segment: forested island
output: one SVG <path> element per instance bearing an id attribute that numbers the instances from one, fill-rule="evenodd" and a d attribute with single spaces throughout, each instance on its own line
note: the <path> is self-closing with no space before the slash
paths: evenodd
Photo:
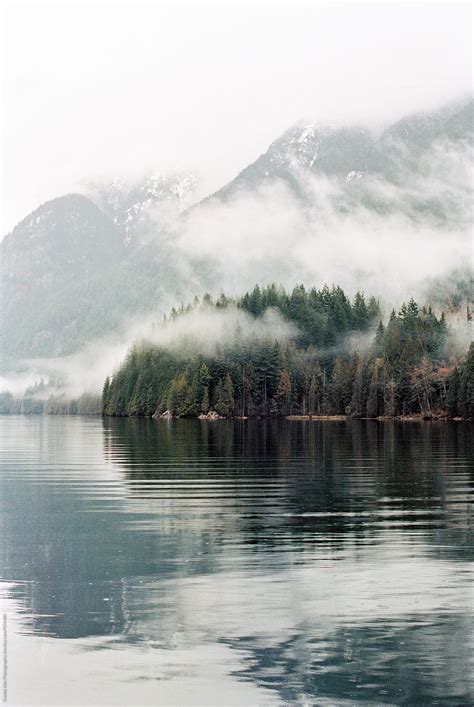
<path id="1" fill-rule="evenodd" d="M 196 298 L 192 305 L 172 311 L 164 326 L 200 311 L 247 312 L 258 325 L 268 311 L 276 312 L 294 327 L 294 335 L 273 337 L 262 324 L 262 335 L 246 337 L 239 323 L 231 341 L 219 342 L 211 351 L 202 349 L 192 336 L 183 338 L 180 345 L 172 347 L 142 342 L 132 348 L 122 366 L 104 384 L 101 408 L 102 415 L 123 416 L 213 418 L 349 416 L 355 418 L 385 418 L 420 416 L 426 418 L 474 418 L 474 347 L 472 342 L 468 351 L 460 352 L 443 312 L 436 314 L 430 307 L 420 306 L 412 299 L 390 314 L 387 323 L 383 323 L 378 300 L 358 292 L 352 301 L 339 286 L 307 289 L 299 285 L 290 293 L 273 285 L 264 288 L 256 287 L 241 298 L 233 299 L 222 295 L 215 303 L 208 294 L 200 301 Z M 461 326 L 471 329 L 471 313 L 467 307 Z"/>

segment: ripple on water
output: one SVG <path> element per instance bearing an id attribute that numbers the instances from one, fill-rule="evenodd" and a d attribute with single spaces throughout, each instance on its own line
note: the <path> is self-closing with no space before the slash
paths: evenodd
<path id="1" fill-rule="evenodd" d="M 468 424 L 326 423 L 157 421 L 33 416 L 0 418 L 0 596 L 6 623 L 7 660 L 3 678 L 10 702 L 61 703 L 85 703 L 328 704 L 467 704 L 473 701 L 472 549 L 473 503 L 472 428 Z"/>

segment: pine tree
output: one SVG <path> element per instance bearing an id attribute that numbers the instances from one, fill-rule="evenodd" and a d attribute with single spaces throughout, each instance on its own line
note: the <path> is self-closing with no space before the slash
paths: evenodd
<path id="1" fill-rule="evenodd" d="M 369 314 L 363 293 L 357 292 L 355 296 L 353 305 L 352 310 L 352 320 L 354 328 L 360 330 L 365 330 L 368 328 L 370 321 Z"/>
<path id="2" fill-rule="evenodd" d="M 220 380 L 216 388 L 215 401 L 215 409 L 218 414 L 228 418 L 233 415 L 235 402 L 234 401 L 234 389 L 231 377 L 228 373 L 224 380 Z"/>
<path id="3" fill-rule="evenodd" d="M 354 354 L 353 361 L 353 372 L 352 394 L 350 406 L 351 415 L 355 417 L 360 417 L 364 415 L 365 401 L 365 366 L 363 361 L 358 354 Z"/>
<path id="4" fill-rule="evenodd" d="M 330 409 L 333 414 L 345 414 L 346 410 L 350 405 L 352 394 L 352 375 L 351 366 L 346 361 L 337 356 L 334 365 L 331 381 L 329 399 L 330 397 Z"/>
<path id="5" fill-rule="evenodd" d="M 109 376 L 107 376 L 104 383 L 102 392 L 101 405 L 101 414 L 103 415 L 107 414 L 109 404 L 110 384 L 110 380 Z"/>
<path id="6" fill-rule="evenodd" d="M 209 391 L 209 387 L 205 386 L 201 403 L 200 409 L 203 414 L 207 414 L 209 411 L 210 406 Z"/>
<path id="7" fill-rule="evenodd" d="M 369 388 L 369 393 L 367 401 L 367 417 L 374 418 L 379 416 L 383 413 L 384 389 L 384 382 L 383 359 L 379 358 L 374 361 L 372 377 Z"/>
<path id="8" fill-rule="evenodd" d="M 420 412 L 431 411 L 431 400 L 433 392 L 433 383 L 432 366 L 428 356 L 424 355 L 419 365 L 414 367 L 412 372 L 411 379 L 412 387 L 420 408 Z"/>
<path id="9" fill-rule="evenodd" d="M 458 404 L 460 389 L 460 377 L 458 368 L 456 367 L 450 377 L 448 383 L 448 390 L 446 404 L 447 411 L 450 416 L 455 417 L 459 415 Z"/>
<path id="10" fill-rule="evenodd" d="M 169 392 L 167 406 L 168 410 L 174 415 L 179 416 L 187 416 L 189 409 L 189 386 L 187 377 L 184 372 L 178 372 L 172 380 Z"/>
<path id="11" fill-rule="evenodd" d="M 292 400 L 292 386 L 289 371 L 285 369 L 281 371 L 277 390 L 272 401 L 271 410 L 273 414 L 287 415 L 291 414 Z"/>
<path id="12" fill-rule="evenodd" d="M 458 408 L 462 416 L 468 419 L 474 418 L 474 342 L 471 342 L 464 366 L 463 364 L 460 375 L 458 401 Z"/>
<path id="13" fill-rule="evenodd" d="M 376 331 L 374 343 L 374 354 L 378 357 L 383 356 L 384 352 L 385 328 L 382 321 L 380 320 Z"/>
<path id="14" fill-rule="evenodd" d="M 384 415 L 388 417 L 394 417 L 397 413 L 397 388 L 395 380 L 393 376 L 390 376 L 386 381 L 385 385 L 384 396 Z"/>

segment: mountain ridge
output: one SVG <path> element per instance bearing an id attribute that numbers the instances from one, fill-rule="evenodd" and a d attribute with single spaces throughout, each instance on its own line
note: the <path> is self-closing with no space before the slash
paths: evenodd
<path id="1" fill-rule="evenodd" d="M 234 178 L 205 199 L 222 198 L 226 199 L 239 188 L 255 188 L 258 179 L 276 176 L 294 184 L 294 179 L 288 169 L 308 168 L 315 173 L 347 178 L 353 174 L 349 180 L 370 171 L 394 179 L 393 165 L 383 165 L 383 156 L 381 148 L 393 147 L 400 141 L 417 145 L 417 152 L 430 146 L 434 140 L 445 136 L 441 128 L 449 126 L 448 138 L 473 142 L 474 99 L 470 98 L 463 101 L 449 102 L 437 111 L 419 112 L 403 117 L 389 126 L 377 136 L 376 132 L 358 124 L 336 127 L 323 123 L 299 121 L 288 129 L 278 138 L 252 163 L 239 172 Z M 347 144 L 352 148 L 347 151 Z"/>

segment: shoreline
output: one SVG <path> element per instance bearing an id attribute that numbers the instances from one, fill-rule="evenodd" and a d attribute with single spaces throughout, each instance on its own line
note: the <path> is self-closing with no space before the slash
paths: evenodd
<path id="1" fill-rule="evenodd" d="M 418 414 L 394 416 L 362 417 L 353 417 L 349 415 L 299 415 L 277 416 L 239 416 L 227 417 L 215 415 L 209 416 L 188 417 L 155 415 L 151 416 L 133 415 L 106 415 L 99 413 L 55 413 L 33 412 L 1 412 L 0 418 L 12 416 L 43 417 L 80 417 L 110 419 L 149 419 L 166 421 L 173 420 L 195 420 L 203 422 L 230 421 L 269 421 L 284 420 L 292 422 L 351 422 L 355 421 L 396 422 L 474 422 L 473 418 L 451 417 L 444 413 L 434 414 Z"/>
<path id="2" fill-rule="evenodd" d="M 426 422 L 441 421 L 449 422 L 454 421 L 472 421 L 468 418 L 458 417 L 449 417 L 446 413 L 434 414 L 419 414 L 392 416 L 364 417 L 352 417 L 349 415 L 291 415 L 284 418 L 290 421 L 354 421 L 358 420 L 363 421 L 376 421 L 380 422 L 389 421 L 413 422 L 422 421 Z"/>
<path id="3" fill-rule="evenodd" d="M 244 421 L 251 420 L 265 421 L 269 420 L 306 421 L 320 421 L 337 422 L 368 421 L 387 422 L 391 421 L 408 422 L 473 422 L 472 418 L 466 418 L 458 416 L 452 418 L 445 412 L 437 413 L 420 413 L 408 415 L 370 417 L 358 417 L 347 415 L 296 415 L 264 416 L 232 416 L 227 417 L 215 414 L 201 415 L 196 417 L 174 416 L 170 414 L 154 415 L 149 419 L 161 420 L 186 419 L 212 422 L 220 420 Z M 141 419 L 148 419 L 141 416 L 129 416 Z M 106 415 L 103 417 L 115 417 Z"/>

